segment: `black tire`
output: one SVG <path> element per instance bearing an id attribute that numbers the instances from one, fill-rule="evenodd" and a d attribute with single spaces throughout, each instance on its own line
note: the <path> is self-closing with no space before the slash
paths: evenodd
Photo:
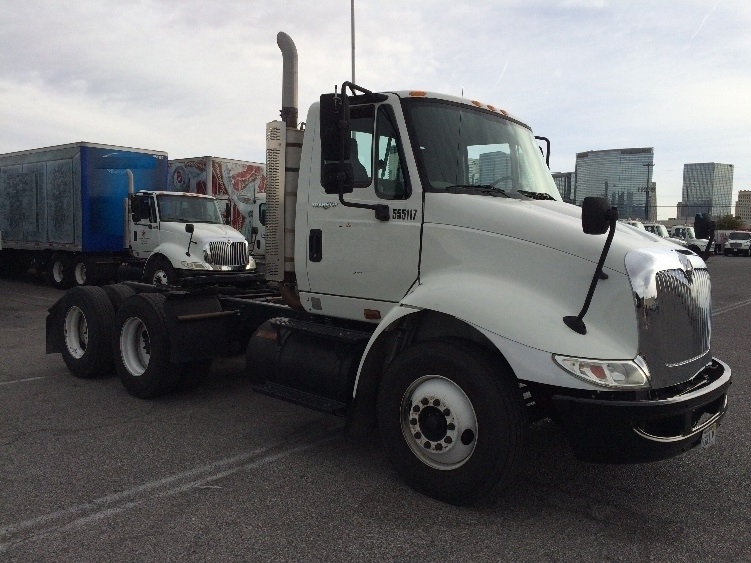
<path id="1" fill-rule="evenodd" d="M 62 354 L 64 362 L 74 376 L 85 379 L 101 376 L 112 372 L 113 362 L 111 347 L 112 332 L 115 318 L 114 310 L 110 301 L 105 292 L 100 287 L 80 287 L 69 290 L 62 298 L 60 304 L 59 324 L 56 330 L 62 339 Z"/>
<path id="2" fill-rule="evenodd" d="M 135 290 L 124 284 L 109 284 L 111 285 L 102 286 L 103 291 L 104 290 L 113 306 L 115 313 L 119 310 L 125 300 L 129 297 L 136 294 Z"/>
<path id="3" fill-rule="evenodd" d="M 148 283 L 155 285 L 172 285 L 176 279 L 175 271 L 169 261 L 163 258 L 156 257 L 148 261 L 145 267 L 144 274 L 144 280 Z"/>
<path id="4" fill-rule="evenodd" d="M 152 399 L 174 391 L 179 385 L 183 369 L 183 365 L 170 362 L 169 342 L 164 304 L 165 296 L 159 293 L 143 293 L 132 296 L 125 300 L 116 315 L 113 343 L 116 371 L 123 385 L 130 394 L 141 399 Z"/>
<path id="5" fill-rule="evenodd" d="M 729 256 L 730 255 L 730 251 L 726 249 L 723 252 L 725 256 Z"/>
<path id="6" fill-rule="evenodd" d="M 492 501 L 515 474 L 522 456 L 528 423 L 522 395 L 515 377 L 500 365 L 500 361 L 473 343 L 461 341 L 431 340 L 418 343 L 401 353 L 388 367 L 380 384 L 377 407 L 379 430 L 387 454 L 399 474 L 414 490 L 448 503 L 462 505 Z"/>
<path id="7" fill-rule="evenodd" d="M 72 262 L 69 256 L 62 254 L 54 254 L 46 265 L 46 277 L 48 284 L 58 289 L 68 289 L 74 285 Z"/>

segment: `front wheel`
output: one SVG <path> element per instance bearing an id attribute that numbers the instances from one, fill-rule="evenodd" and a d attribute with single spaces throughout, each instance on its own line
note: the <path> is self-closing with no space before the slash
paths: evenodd
<path id="1" fill-rule="evenodd" d="M 524 446 L 527 423 L 524 403 L 515 377 L 501 365 L 502 360 L 469 341 L 432 340 L 418 343 L 400 354 L 387 368 L 380 386 L 377 406 L 379 429 L 386 452 L 397 471 L 410 486 L 421 493 L 451 504 L 464 505 L 494 498 L 516 471 Z"/>
<path id="2" fill-rule="evenodd" d="M 155 285 L 170 285 L 174 283 L 176 279 L 175 270 L 168 260 L 161 258 L 155 258 L 147 262 L 144 272 L 145 282 Z"/>

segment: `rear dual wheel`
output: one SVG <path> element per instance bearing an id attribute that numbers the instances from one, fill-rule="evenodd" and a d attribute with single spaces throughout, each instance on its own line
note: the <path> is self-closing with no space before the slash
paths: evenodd
<path id="1" fill-rule="evenodd" d="M 212 360 L 204 360 L 188 363 L 174 363 L 170 361 L 170 345 L 167 329 L 167 319 L 164 305 L 165 295 L 158 293 L 143 293 L 127 298 L 120 307 L 117 313 L 115 323 L 116 331 L 113 344 L 115 352 L 115 367 L 122 384 L 131 395 L 144 399 L 156 398 L 179 389 L 190 388 L 199 383 L 209 372 Z"/>
<path id="2" fill-rule="evenodd" d="M 388 366 L 380 385 L 377 408 L 379 429 L 386 452 L 397 471 L 410 486 L 421 493 L 451 504 L 466 505 L 494 499 L 517 471 L 525 440 L 527 421 L 524 402 L 515 377 L 501 365 L 501 360 L 473 343 L 453 340 L 432 340 L 418 343 L 402 353 Z"/>
<path id="3" fill-rule="evenodd" d="M 59 305 L 61 312 L 57 317 L 59 325 L 54 332 L 62 336 L 62 354 L 64 362 L 73 375 L 80 378 L 90 378 L 104 375 L 112 370 L 112 355 L 110 345 L 115 316 L 113 305 L 102 288 L 96 287 L 78 287 L 70 290 L 62 297 Z"/>

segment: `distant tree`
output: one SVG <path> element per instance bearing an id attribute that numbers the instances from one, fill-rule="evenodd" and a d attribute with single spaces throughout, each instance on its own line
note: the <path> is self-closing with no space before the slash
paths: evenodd
<path id="1" fill-rule="evenodd" d="M 738 217 L 735 217 L 729 214 L 728 214 L 721 217 L 716 220 L 716 230 L 739 230 L 743 225 L 743 220 Z"/>

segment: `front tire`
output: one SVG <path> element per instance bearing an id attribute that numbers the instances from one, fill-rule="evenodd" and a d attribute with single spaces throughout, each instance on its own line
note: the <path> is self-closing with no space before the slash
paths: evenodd
<path id="1" fill-rule="evenodd" d="M 98 287 L 78 287 L 68 291 L 61 299 L 61 307 L 60 324 L 57 329 L 62 337 L 62 354 L 64 362 L 75 377 L 87 379 L 103 375 L 112 370 L 112 355 L 110 346 L 115 315 L 111 302 L 104 291 Z"/>
<path id="2" fill-rule="evenodd" d="M 527 421 L 524 402 L 516 379 L 498 358 L 471 342 L 448 340 L 431 340 L 418 343 L 402 353 L 388 366 L 380 385 L 377 405 L 379 428 L 386 453 L 402 478 L 417 491 L 447 503 L 465 505 L 495 498 L 515 473 L 522 454 L 526 435 Z"/>
<path id="3" fill-rule="evenodd" d="M 166 286 L 174 283 L 176 279 L 175 270 L 168 260 L 161 258 L 155 258 L 147 262 L 144 273 L 145 281 L 149 284 Z"/>
<path id="4" fill-rule="evenodd" d="M 159 293 L 144 293 L 135 295 L 125 300 L 117 313 L 115 322 L 116 332 L 113 341 L 116 371 L 123 385 L 130 394 L 141 399 L 152 399 L 173 391 L 180 385 L 182 366 L 171 362 L 164 304 L 165 296 Z"/>

